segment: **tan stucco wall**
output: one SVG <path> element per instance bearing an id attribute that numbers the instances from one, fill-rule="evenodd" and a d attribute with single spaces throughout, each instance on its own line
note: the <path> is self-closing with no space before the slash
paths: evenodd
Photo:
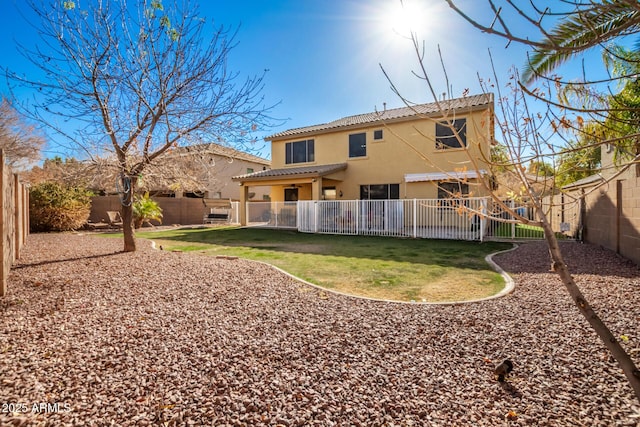
<path id="1" fill-rule="evenodd" d="M 640 265 L 640 178 L 635 175 L 635 167 L 632 168 L 612 182 L 586 197 L 586 218 L 584 230 L 585 241 L 603 246 L 616 252 Z"/>
<path id="2" fill-rule="evenodd" d="M 204 205 L 203 199 L 191 198 L 184 198 L 154 197 L 153 200 L 157 201 L 162 210 L 163 216 L 162 222 L 152 221 L 153 225 L 170 225 L 179 224 L 183 225 L 192 224 L 202 224 L 204 215 L 209 213 L 210 209 Z M 91 212 L 89 220 L 96 223 L 108 221 L 106 211 L 120 211 L 121 207 L 119 196 L 97 196 L 92 198 Z"/>
<path id="3" fill-rule="evenodd" d="M 456 118 L 467 117 L 467 139 L 468 149 L 456 149 L 436 150 L 435 145 L 435 123 L 443 119 L 438 117 L 359 128 L 272 141 L 272 169 L 340 163 L 347 162 L 348 166 L 344 174 L 344 181 L 322 185 L 327 186 L 335 184 L 337 190 L 343 192 L 342 200 L 358 199 L 360 195 L 360 185 L 375 184 L 400 184 L 400 198 L 437 198 L 437 188 L 434 182 L 404 183 L 404 175 L 412 173 L 451 172 L 465 168 L 470 171 L 477 170 L 471 159 L 475 160 L 479 169 L 488 169 L 480 154 L 480 145 L 485 153 L 489 152 L 490 143 L 493 139 L 493 125 L 487 109 L 463 115 L 459 113 Z M 305 139 L 315 139 L 315 162 L 309 163 L 285 164 L 285 146 L 287 142 L 301 141 Z M 367 156 L 360 158 L 349 158 L 349 134 L 366 132 Z M 383 129 L 384 137 L 383 141 L 373 141 L 373 131 Z M 272 194 L 273 201 L 281 198 L 281 189 L 274 187 Z M 484 195 L 479 189 L 470 186 L 474 196 Z"/>
<path id="4" fill-rule="evenodd" d="M 571 191 L 570 194 L 578 197 L 585 194 L 585 220 L 583 232 L 584 240 L 589 243 L 600 245 L 614 251 L 640 265 L 640 172 L 634 164 L 629 169 L 594 191 L 588 187 Z M 612 154 L 602 152 L 602 164 L 606 165 L 612 163 Z M 615 168 L 603 168 L 603 174 L 605 178 L 617 172 Z"/>
<path id="5" fill-rule="evenodd" d="M 215 156 L 214 175 L 216 180 L 208 184 L 209 197 L 213 198 L 216 192 L 220 192 L 222 199 L 240 200 L 241 190 L 239 184 L 231 179 L 234 176 L 243 175 L 248 173 L 248 169 L 253 169 L 254 172 L 261 171 L 265 166 L 268 170 L 270 167 L 259 163 L 242 160 L 234 159 L 230 161 L 229 159 L 221 156 Z M 254 201 L 263 201 L 265 196 L 269 195 L 271 190 L 270 186 L 257 186 L 250 189 L 250 193 L 254 193 L 254 196 L 249 200 Z"/>

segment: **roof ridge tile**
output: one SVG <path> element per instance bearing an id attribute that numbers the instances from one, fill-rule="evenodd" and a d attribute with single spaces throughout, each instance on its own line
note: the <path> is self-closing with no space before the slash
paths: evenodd
<path id="1" fill-rule="evenodd" d="M 493 102 L 493 93 L 485 93 L 422 104 L 417 104 L 385 110 L 347 116 L 330 122 L 308 126 L 295 128 L 287 130 L 265 137 L 265 140 L 269 141 L 279 138 L 306 134 L 314 132 L 323 131 L 351 126 L 366 125 L 387 120 L 392 120 L 415 116 L 423 114 L 432 114 L 444 110 L 457 110 L 492 104 Z"/>

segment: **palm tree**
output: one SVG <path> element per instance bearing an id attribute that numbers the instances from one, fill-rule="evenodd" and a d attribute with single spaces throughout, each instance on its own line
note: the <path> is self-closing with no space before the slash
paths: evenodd
<path id="1" fill-rule="evenodd" d="M 593 47 L 601 45 L 613 39 L 633 34 L 640 32 L 640 3 L 636 0 L 606 0 L 601 3 L 576 3 L 576 11 L 569 14 L 550 30 L 530 57 L 522 75 L 523 81 L 527 83 L 533 82 L 536 78 L 547 74 L 569 59 L 580 53 Z M 640 49 L 640 39 L 635 47 Z"/>
<path id="2" fill-rule="evenodd" d="M 150 221 L 153 220 L 159 221 L 163 218 L 162 211 L 157 202 L 150 198 L 149 193 L 147 192 L 141 197 L 136 197 L 136 198 L 133 204 L 133 208 L 134 228 L 137 229 L 141 227 L 145 222 L 151 224 Z"/>
<path id="3" fill-rule="evenodd" d="M 456 0 L 445 0 L 454 11 L 472 25 L 484 33 L 498 36 L 530 47 L 534 50 L 522 75 L 523 82 L 530 83 L 553 70 L 567 60 L 584 51 L 621 37 L 640 33 L 640 3 L 636 0 L 564 0 L 552 2 L 554 8 L 570 6 L 572 10 L 552 11 L 550 7 L 540 8 L 533 2 L 517 2 L 513 0 L 506 0 L 502 6 L 496 4 L 494 0 L 486 0 L 489 8 L 494 12 L 491 24 L 484 24 L 466 13 L 458 6 Z M 522 28 L 533 27 L 543 36 L 539 41 L 532 38 L 529 32 L 522 34 Z M 542 20 L 557 19 L 556 26 L 548 30 Z M 523 9 L 522 3 L 530 3 L 533 7 L 533 12 Z M 640 38 L 635 47 L 640 50 Z M 522 20 L 514 23 L 517 16 Z"/>

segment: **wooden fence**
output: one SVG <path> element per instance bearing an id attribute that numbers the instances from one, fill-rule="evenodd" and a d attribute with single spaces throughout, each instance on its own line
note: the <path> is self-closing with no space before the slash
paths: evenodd
<path id="1" fill-rule="evenodd" d="M 0 163 L 2 170 L 0 177 L 0 185 L 2 196 L 0 200 L 0 229 L 1 233 L 0 248 L 0 256 L 2 260 L 0 264 L 0 298 L 7 294 L 7 280 L 11 266 L 20 255 L 20 251 L 26 240 L 29 230 L 29 195 L 27 185 L 21 183 L 18 176 L 5 162 L 4 153 L 0 149 Z"/>

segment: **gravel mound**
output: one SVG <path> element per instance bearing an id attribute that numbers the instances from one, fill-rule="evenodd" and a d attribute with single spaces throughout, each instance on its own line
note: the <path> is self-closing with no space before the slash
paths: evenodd
<path id="1" fill-rule="evenodd" d="M 149 241 L 140 241 L 137 253 L 121 253 L 122 240 L 72 234 L 32 234 L 21 258 L 9 273 L 9 294 L 0 303 L 0 425 L 69 425 L 346 426 L 499 426 L 637 426 L 640 422 L 640 407 L 621 370 L 576 310 L 557 277 L 549 272 L 548 252 L 542 243 L 529 243 L 493 259 L 514 277 L 516 290 L 504 298 L 479 303 L 445 306 L 378 302 L 337 295 L 302 284 L 268 266 L 240 259 L 224 259 L 150 249 Z M 567 262 L 581 287 L 614 333 L 629 338 L 624 344 L 640 365 L 640 269 L 611 252 L 593 246 L 570 243 L 563 245 Z M 502 384 L 494 379 L 493 367 L 507 357 L 513 361 L 514 370 Z"/>

